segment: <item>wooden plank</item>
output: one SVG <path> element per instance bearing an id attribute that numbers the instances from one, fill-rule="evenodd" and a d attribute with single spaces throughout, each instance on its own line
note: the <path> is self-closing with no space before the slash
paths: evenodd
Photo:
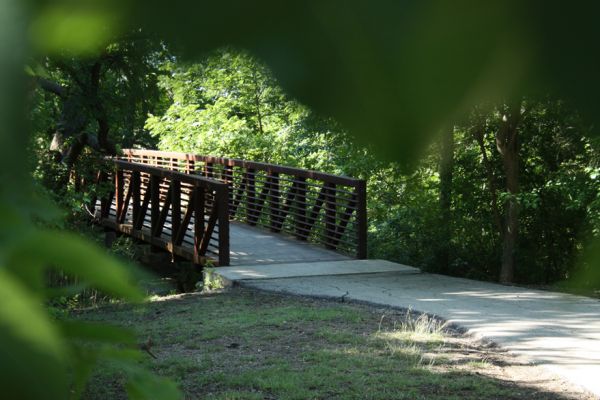
<path id="1" fill-rule="evenodd" d="M 146 215 L 147 214 L 147 210 L 150 202 L 152 190 L 148 188 L 147 188 L 144 193 L 144 194 L 141 207 L 135 220 L 133 225 L 134 229 L 141 229 Z"/>
<path id="2" fill-rule="evenodd" d="M 231 166 L 224 166 L 223 175 L 222 180 L 226 182 L 228 190 L 228 205 L 232 203 L 234 191 L 233 190 L 233 167 Z"/>
<path id="3" fill-rule="evenodd" d="M 160 180 L 161 180 L 159 176 L 151 175 L 150 178 L 151 205 L 151 230 L 153 234 L 158 230 L 158 223 L 160 215 Z"/>
<path id="4" fill-rule="evenodd" d="M 317 220 L 319 214 L 324 202 L 326 194 L 328 190 L 327 186 L 324 185 L 321 189 L 318 196 L 313 205 L 313 207 L 308 217 L 307 222 L 305 226 L 306 237 L 308 237 Z"/>
<path id="5" fill-rule="evenodd" d="M 164 157 L 170 157 L 185 160 L 193 160 L 197 162 L 210 163 L 228 166 L 240 167 L 244 169 L 252 169 L 256 170 L 277 172 L 277 173 L 318 180 L 327 181 L 338 185 L 355 187 L 357 183 L 358 179 L 337 175 L 329 174 L 317 171 L 266 163 L 242 160 L 238 159 L 209 156 L 204 156 L 186 153 L 170 152 L 152 150 L 130 149 L 126 149 L 123 153 L 141 156 Z"/>
<path id="6" fill-rule="evenodd" d="M 132 220 L 133 222 L 137 221 L 140 211 L 141 189 L 141 175 L 139 171 L 133 171 L 131 177 L 130 183 L 130 187 L 132 190 L 132 199 L 133 203 L 132 210 Z"/>
<path id="7" fill-rule="evenodd" d="M 270 181 L 270 193 L 271 195 L 269 199 L 270 217 L 270 227 L 271 231 L 276 232 L 278 231 L 280 210 L 280 195 L 281 197 L 279 182 L 279 174 L 276 172 L 272 172 L 269 177 Z"/>
<path id="8" fill-rule="evenodd" d="M 336 232 L 334 239 L 333 246 L 337 247 L 340 241 L 341 237 L 342 237 L 353 214 L 354 214 L 357 202 L 356 199 L 356 194 L 353 199 L 350 200 L 347 206 L 344 211 L 340 217 L 340 222 L 337 227 Z"/>
<path id="9" fill-rule="evenodd" d="M 178 180 L 171 181 L 171 216 L 172 232 L 178 232 L 181 224 L 181 184 Z M 176 240 L 173 236 L 171 240 Z"/>
<path id="10" fill-rule="evenodd" d="M 205 204 L 205 188 L 195 187 L 195 193 L 193 205 L 194 215 L 194 253 L 196 257 L 200 256 L 200 249 L 204 233 Z"/>
<path id="11" fill-rule="evenodd" d="M 121 160 L 115 159 L 117 160 L 113 160 L 117 167 L 131 171 L 137 171 L 141 173 L 145 173 L 162 178 L 166 178 L 172 180 L 177 180 L 183 183 L 188 183 L 197 186 L 208 188 L 213 188 L 217 186 L 226 186 L 226 183 L 220 181 L 193 174 L 188 174 L 150 165 L 135 163 L 131 163 Z"/>
<path id="12" fill-rule="evenodd" d="M 166 239 L 152 236 L 150 230 L 144 229 L 140 230 L 136 230 L 129 224 L 118 224 L 114 221 L 103 219 L 100 223 L 105 226 L 149 243 L 156 248 L 161 248 L 171 253 L 189 260 L 195 263 L 204 265 L 209 260 L 219 267 L 219 261 L 209 257 L 196 255 L 192 248 L 183 246 L 176 246 L 171 243 L 171 241 Z"/>
<path id="13" fill-rule="evenodd" d="M 277 218 L 277 222 L 274 227 L 274 232 L 280 232 L 283 226 L 285 219 L 288 215 L 290 213 L 290 209 L 293 207 L 293 203 L 296 197 L 298 188 L 298 183 L 294 182 L 288 190 L 288 192 L 284 201 L 282 209 L 281 209 Z M 293 215 L 298 215 L 300 214 L 293 213 Z"/>
<path id="14" fill-rule="evenodd" d="M 248 169 L 247 172 L 246 205 L 246 222 L 250 225 L 255 225 L 256 221 L 255 215 L 256 203 L 256 196 L 255 177 L 253 169 Z"/>
<path id="15" fill-rule="evenodd" d="M 122 169 L 118 168 L 115 172 L 115 185 L 116 207 L 116 214 L 117 222 L 123 210 L 123 202 L 124 180 L 124 174 Z"/>
<path id="16" fill-rule="evenodd" d="M 208 178 L 213 178 L 213 163 L 209 162 L 206 162 L 204 168 L 204 176 L 206 176 Z"/>
<path id="17" fill-rule="evenodd" d="M 247 200 L 247 206 L 252 206 L 252 211 L 248 218 L 247 222 L 251 225 L 255 225 L 260 217 L 263 208 L 268 195 L 271 190 L 271 179 L 272 178 L 268 177 L 264 184 L 260 194 L 257 200 L 255 197 L 255 201 Z"/>
<path id="18" fill-rule="evenodd" d="M 356 188 L 358 208 L 357 213 L 357 247 L 356 258 L 361 259 L 366 259 L 367 257 L 367 202 L 366 181 L 360 180 Z"/>
<path id="19" fill-rule="evenodd" d="M 124 223 L 127 215 L 130 201 L 131 201 L 133 189 L 131 182 L 131 175 L 130 177 L 130 183 L 123 202 L 120 214 L 119 213 L 117 217 L 119 223 Z"/>
<path id="20" fill-rule="evenodd" d="M 177 231 L 173 230 L 176 233 L 174 241 L 176 245 L 180 245 L 184 238 L 188 229 L 191 218 L 194 212 L 194 208 L 195 198 L 197 194 L 193 191 L 188 203 L 188 205 L 183 217 L 183 220 Z"/>
<path id="21" fill-rule="evenodd" d="M 219 229 L 218 236 L 219 265 L 224 266 L 229 265 L 230 261 L 229 215 L 228 210 L 228 201 L 229 197 L 227 187 L 223 188 L 219 188 L 216 194 L 216 204 L 218 216 L 218 225 Z"/>
<path id="22" fill-rule="evenodd" d="M 201 256 L 205 255 L 209 243 L 216 223 L 218 219 L 218 204 L 213 209 L 213 211 L 210 216 L 200 242 L 200 246 L 198 251 Z"/>
<path id="23" fill-rule="evenodd" d="M 326 195 L 334 196 L 334 201 L 329 201 L 325 202 L 325 233 L 327 237 L 326 247 L 330 249 L 335 249 L 336 216 L 337 210 L 335 199 L 335 187 L 336 187 L 334 183 L 326 183 L 324 187 L 326 191 Z"/>
<path id="24" fill-rule="evenodd" d="M 305 178 L 300 177 L 297 183 L 297 188 L 296 203 L 299 209 L 295 219 L 296 225 L 296 237 L 302 240 L 306 238 L 303 235 L 303 230 L 307 228 L 306 223 L 306 215 L 307 209 L 306 194 L 307 188 Z"/>
<path id="25" fill-rule="evenodd" d="M 163 228 L 167 218 L 169 210 L 171 207 L 171 201 L 172 197 L 171 194 L 173 189 L 172 184 L 174 182 L 171 182 L 161 210 L 157 224 L 153 228 L 153 232 L 154 236 L 160 237 L 162 234 Z"/>

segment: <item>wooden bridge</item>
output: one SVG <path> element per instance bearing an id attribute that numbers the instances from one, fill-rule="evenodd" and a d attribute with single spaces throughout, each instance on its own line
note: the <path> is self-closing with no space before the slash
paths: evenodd
<path id="1" fill-rule="evenodd" d="M 113 159 L 111 170 L 98 173 L 98 182 L 106 194 L 96 202 L 95 217 L 105 226 L 149 243 L 195 263 L 203 265 L 209 262 L 217 266 L 343 260 L 353 258 L 366 259 L 366 236 L 367 226 L 365 181 L 347 177 L 265 163 L 180 153 L 145 150 L 124 150 L 123 156 Z"/>

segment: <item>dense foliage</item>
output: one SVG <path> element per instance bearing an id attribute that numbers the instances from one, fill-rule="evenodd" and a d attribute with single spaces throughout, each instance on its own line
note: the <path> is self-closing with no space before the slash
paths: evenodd
<path id="1" fill-rule="evenodd" d="M 31 118 L 33 134 L 32 150 L 38 153 L 37 175 L 56 192 L 65 189 L 68 176 L 76 164 L 79 171 L 88 164 L 79 160 L 90 155 L 90 151 L 99 154 L 115 154 L 120 147 L 127 147 L 135 143 L 151 147 L 153 141 L 144 129 L 144 122 L 148 113 L 156 110 L 160 105 L 161 92 L 157 86 L 159 67 L 166 59 L 167 53 L 159 42 L 135 32 L 107 46 L 96 56 L 76 57 L 67 53 L 51 57 L 41 57 L 31 62 L 28 71 L 35 88 L 32 92 L 32 111 Z"/>
<path id="2" fill-rule="evenodd" d="M 150 116 L 146 125 L 162 149 L 241 158 L 315 169 L 368 179 L 368 192 L 370 257 L 390 259 L 456 275 L 495 280 L 500 272 L 504 215 L 511 194 L 507 192 L 501 154 L 497 149 L 496 138 L 502 122 L 504 105 L 476 109 L 469 118 L 451 128 L 451 146 L 450 220 L 444 221 L 444 211 L 440 201 L 442 181 L 441 168 L 444 147 L 442 135 L 427 151 L 413 173 L 407 173 L 397 164 L 380 161 L 373 150 L 354 145 L 343 129 L 331 120 L 318 117 L 306 107 L 291 99 L 282 92 L 265 66 L 246 53 L 226 49 L 213 53 L 198 64 L 182 65 L 174 62 L 166 66 L 168 73 L 161 77 L 160 86 L 168 93 L 170 105 L 164 114 Z M 548 284 L 568 278 L 574 269 L 586 240 L 599 233 L 600 208 L 598 143 L 588 137 L 591 127 L 584 124 L 574 109 L 558 99 L 526 99 L 522 104 L 523 115 L 518 127 L 519 139 L 519 193 L 515 195 L 520 211 L 520 234 L 517 245 L 515 278 L 519 282 Z M 442 250 L 449 253 L 440 259 Z"/>
<path id="3" fill-rule="evenodd" d="M 574 101 L 590 121 L 598 122 L 598 61 L 593 50 L 598 42 L 597 5 L 505 1 L 458 4 L 439 1 L 414 1 L 367 5 L 357 0 L 322 4 L 315 2 L 190 2 L 186 0 L 137 2 L 9 1 L 0 2 L 0 181 L 0 275 L 0 354 L 5 362 L 0 365 L 0 384 L 5 395 L 20 398 L 64 398 L 74 393 L 73 368 L 84 376 L 95 359 L 97 346 L 73 346 L 86 340 L 117 342 L 124 337 L 114 332 L 82 329 L 55 321 L 43 305 L 51 295 L 41 283 L 49 266 L 59 267 L 81 277 L 85 284 L 103 288 L 127 299 L 139 299 L 139 293 L 132 286 L 122 286 L 129 276 L 125 269 L 76 235 L 62 235 L 42 224 L 54 213 L 50 202 L 41 200 L 33 189 L 28 162 L 31 146 L 39 148 L 39 135 L 32 142 L 24 105 L 38 82 L 23 74 L 24 64 L 31 64 L 28 73 L 39 73 L 30 57 L 70 58 L 83 75 L 95 78 L 73 90 L 79 102 L 76 115 L 80 113 L 86 121 L 71 120 L 76 128 L 59 153 L 67 168 L 56 183 L 65 185 L 70 159 L 69 150 L 98 144 L 102 152 L 111 153 L 110 136 L 122 127 L 133 127 L 103 113 L 95 83 L 110 83 L 107 95 L 126 85 L 126 71 L 112 75 L 115 79 L 97 80 L 97 60 L 115 34 L 142 28 L 179 44 L 188 56 L 197 57 L 203 52 L 227 44 L 241 45 L 259 53 L 277 73 L 287 90 L 314 108 L 343 122 L 355 139 L 370 143 L 389 159 L 404 160 L 425 144 L 435 129 L 486 99 L 511 98 L 546 89 Z M 346 159 L 356 165 L 343 164 L 353 176 L 368 170 L 372 193 L 391 196 L 372 208 L 373 221 L 383 221 L 372 228 L 373 234 L 406 232 L 399 247 L 417 263 L 426 249 L 409 236 L 423 230 L 434 239 L 438 237 L 426 222 L 435 221 L 436 179 L 437 162 L 435 150 L 410 177 L 397 174 L 397 166 L 360 167 L 372 161 L 363 149 L 354 149 L 339 131 L 321 119 L 310 117 L 317 140 L 307 139 L 307 149 L 322 147 L 331 157 L 324 168 L 341 169 L 335 157 L 360 154 Z M 572 189 L 575 183 L 586 189 L 598 182 L 595 143 L 586 141 L 584 154 L 574 158 L 562 152 L 556 172 L 560 189 L 548 183 L 548 192 L 566 201 L 567 209 L 577 204 L 572 215 L 584 221 L 580 231 L 597 229 L 597 192 Z M 161 396 L 160 391 L 138 373 L 131 393 L 141 397 Z M 453 193 L 451 204 L 454 241 L 464 233 L 456 230 L 459 195 Z M 581 250 L 582 240 L 574 230 L 566 231 L 573 245 L 561 247 L 573 259 L 569 249 Z M 505 113 L 490 113 L 486 127 L 503 126 Z M 502 182 L 497 155 L 488 148 L 495 179 Z M 328 152 L 332 137 L 338 137 L 345 152 Z M 526 201 L 513 193 L 505 200 L 513 206 Z M 400 229 L 383 230 L 388 221 L 401 221 Z M 41 167 L 37 177 L 53 177 L 50 169 Z M 55 126 L 41 124 L 47 140 Z M 570 174 L 565 168 L 574 164 L 582 174 Z M 43 112 L 53 124 L 63 118 Z M 573 202 L 573 193 L 582 194 L 583 203 Z M 390 218 L 402 212 L 414 219 Z M 481 194 L 481 210 L 485 210 L 486 195 Z M 70 82 L 81 74 L 64 75 Z M 543 184 L 531 181 L 531 191 Z M 67 104 L 64 99 L 55 105 L 60 109 Z M 600 247 L 596 247 L 596 260 L 600 259 Z M 504 197 L 498 184 L 498 199 Z M 372 240 L 372 244 L 393 242 Z M 595 281 L 600 281 L 597 267 Z M 529 161 L 520 163 L 523 170 Z"/>

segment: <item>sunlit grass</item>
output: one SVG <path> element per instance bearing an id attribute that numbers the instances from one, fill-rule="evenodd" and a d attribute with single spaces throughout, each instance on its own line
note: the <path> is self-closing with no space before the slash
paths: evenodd
<path id="1" fill-rule="evenodd" d="M 168 300 L 148 303 L 142 306 L 119 305 L 82 315 L 87 319 L 108 321 L 132 327 L 139 333 L 140 342 L 151 336 L 155 344 L 152 350 L 158 359 L 147 358 L 144 363 L 160 374 L 174 378 L 189 398 L 234 399 L 327 399 L 331 398 L 356 399 L 400 399 L 561 398 L 492 379 L 475 373 L 487 367 L 485 358 L 476 358 L 459 366 L 455 365 L 445 326 L 437 319 L 411 312 L 377 311 L 364 306 L 270 295 L 236 289 L 229 293 L 172 297 Z M 89 399 L 123 398 L 122 383 L 114 367 L 105 366 L 96 375 L 86 394 Z"/>

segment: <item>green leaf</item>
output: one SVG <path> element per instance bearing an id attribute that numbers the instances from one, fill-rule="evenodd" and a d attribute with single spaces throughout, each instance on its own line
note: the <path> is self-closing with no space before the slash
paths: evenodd
<path id="1" fill-rule="evenodd" d="M 139 301 L 143 300 L 143 295 L 133 282 L 133 275 L 131 270 L 114 258 L 109 256 L 97 246 L 74 234 L 49 230 L 35 230 L 23 236 L 19 242 L 10 249 L 9 264 L 10 268 L 16 270 L 35 261 L 45 263 L 49 266 L 55 267 L 80 278 L 95 287 L 105 292 L 133 301 Z"/>
<path id="2" fill-rule="evenodd" d="M 54 399 L 66 398 L 67 390 L 66 355 L 66 349 L 59 332 L 50 320 L 43 307 L 27 289 L 5 269 L 0 269 L 0 361 L 0 383 L 3 398 L 35 399 L 44 398 Z M 31 379 L 36 379 L 34 384 Z"/>
<path id="3" fill-rule="evenodd" d="M 80 54 L 98 51 L 101 46 L 106 43 L 114 33 L 116 15 L 109 7 L 95 6 L 88 1 L 84 6 L 75 7 L 71 4 L 52 4 L 42 9 L 32 22 L 29 32 L 31 41 L 39 50 L 51 53 L 56 53 L 66 49 Z"/>
<path id="4" fill-rule="evenodd" d="M 59 321 L 59 325 L 63 333 L 64 337 L 73 340 L 110 343 L 121 345 L 136 345 L 136 340 L 135 335 L 130 331 L 124 328 L 107 325 L 99 323 L 95 323 L 78 321 L 70 321 Z"/>
<path id="5" fill-rule="evenodd" d="M 176 400 L 184 398 L 182 394 L 175 383 L 167 379 L 156 376 L 144 370 L 140 369 L 134 371 L 130 371 L 130 378 L 127 383 L 127 389 L 128 397 L 132 400 L 148 400 L 152 399 L 169 400 Z"/>

